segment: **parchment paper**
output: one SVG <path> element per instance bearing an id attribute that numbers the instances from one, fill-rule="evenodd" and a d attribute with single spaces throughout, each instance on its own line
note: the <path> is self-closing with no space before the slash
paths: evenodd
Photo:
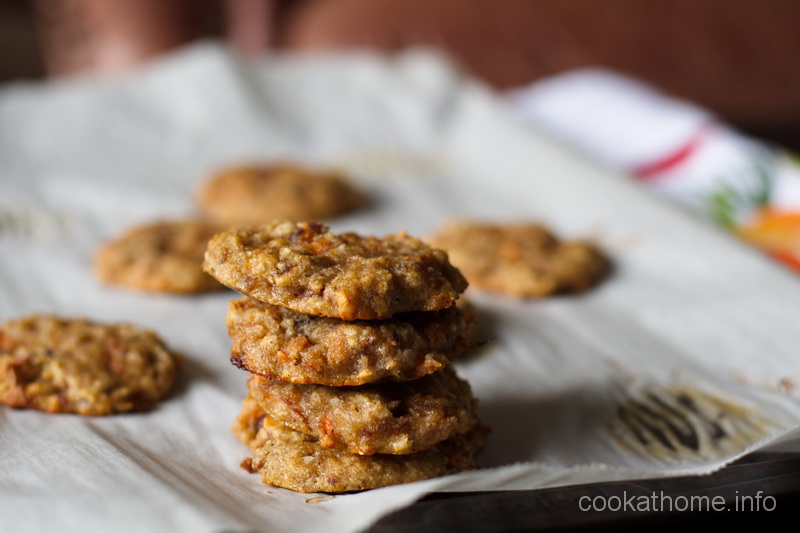
<path id="1" fill-rule="evenodd" d="M 0 91 L 0 320 L 38 312 L 138 323 L 153 328 L 188 359 L 177 393 L 151 413 L 91 418 L 0 408 L 0 530 L 87 532 L 357 531 L 428 492 L 527 489 L 577 483 L 714 471 L 741 455 L 788 434 L 800 421 L 797 392 L 800 288 L 796 277 L 742 244 L 561 147 L 513 118 L 490 91 L 460 75 L 442 58 L 420 50 L 389 61 L 367 54 L 310 58 L 277 56 L 258 64 L 243 64 L 217 44 L 205 43 L 177 53 L 122 81 L 79 80 L 50 85 L 22 82 Z M 374 199 L 371 208 L 330 222 L 334 229 L 381 235 L 402 230 L 424 238 L 450 217 L 544 221 L 564 238 L 595 237 L 615 260 L 614 275 L 590 293 L 524 302 L 468 290 L 479 316 L 481 334 L 494 340 L 454 364 L 481 402 L 481 419 L 494 428 L 480 457 L 481 470 L 445 478 L 307 502 L 311 496 L 267 486 L 238 466 L 248 451 L 229 430 L 245 394 L 245 374 L 228 363 L 230 343 L 223 320 L 233 292 L 184 297 L 143 294 L 100 286 L 91 274 L 91 258 L 98 245 L 137 223 L 191 215 L 197 185 L 219 166 L 245 160 L 270 162 L 279 159 L 343 168 Z"/>

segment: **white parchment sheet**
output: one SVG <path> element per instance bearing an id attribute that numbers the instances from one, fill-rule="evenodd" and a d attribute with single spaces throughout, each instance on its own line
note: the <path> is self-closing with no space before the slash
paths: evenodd
<path id="1" fill-rule="evenodd" d="M 627 181 L 580 158 L 515 120 L 491 92 L 457 74 L 445 60 L 420 50 L 390 61 L 367 55 L 316 58 L 276 57 L 259 64 L 243 64 L 212 42 L 178 52 L 125 80 L 11 85 L 0 90 L 0 320 L 37 312 L 132 322 L 153 328 L 188 359 L 176 394 L 150 413 L 90 418 L 0 408 L 0 531 L 122 532 L 357 531 L 430 491 L 529 489 L 576 483 L 712 471 L 745 453 L 785 435 L 800 422 L 800 404 L 794 385 L 800 376 L 800 281 L 731 237 L 654 198 Z M 267 486 L 238 466 L 248 451 L 229 431 L 245 393 L 245 373 L 230 365 L 225 313 L 234 292 L 186 297 L 145 294 L 101 287 L 92 276 L 91 261 L 97 246 L 137 223 L 192 215 L 196 188 L 215 168 L 231 163 L 282 159 L 345 169 L 373 199 L 370 208 L 330 222 L 333 229 L 380 235 L 404 230 L 424 238 L 450 217 L 543 221 L 565 238 L 595 237 L 615 260 L 615 273 L 595 291 L 527 303 L 469 290 L 484 335 L 493 341 L 454 363 L 480 400 L 482 419 L 493 428 L 480 458 L 481 470 L 445 478 L 307 502 L 311 496 Z"/>

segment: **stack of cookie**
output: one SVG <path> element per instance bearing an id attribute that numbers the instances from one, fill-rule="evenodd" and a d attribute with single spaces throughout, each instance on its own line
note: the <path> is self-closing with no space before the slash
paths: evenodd
<path id="1" fill-rule="evenodd" d="M 252 472 L 260 472 L 263 482 L 303 492 L 337 492 L 356 491 L 429 478 L 475 468 L 475 456 L 487 431 L 476 416 L 477 404 L 467 383 L 459 378 L 448 364 L 468 347 L 469 313 L 454 305 L 467 284 L 460 272 L 450 264 L 445 253 L 403 233 L 382 238 L 333 233 L 318 223 L 277 222 L 254 228 L 229 230 L 214 237 L 207 248 L 204 269 L 218 280 L 246 296 L 230 304 L 226 323 L 233 341 L 231 362 L 249 372 L 247 396 L 233 432 L 252 449 L 252 456 L 242 464 Z"/>

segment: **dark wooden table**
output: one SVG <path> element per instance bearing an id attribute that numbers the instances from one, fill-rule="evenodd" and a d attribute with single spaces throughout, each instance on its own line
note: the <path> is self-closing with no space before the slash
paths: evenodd
<path id="1" fill-rule="evenodd" d="M 800 509 L 800 452 L 756 452 L 711 475 L 579 485 L 536 490 L 474 493 L 437 493 L 429 495 L 413 505 L 390 514 L 368 529 L 368 533 L 494 533 L 564 531 L 594 531 L 671 530 L 684 526 L 732 526 L 755 520 L 762 530 L 776 523 L 776 518 Z M 591 508 L 590 501 L 599 496 L 598 502 L 605 501 L 628 508 L 611 511 L 585 511 L 580 508 Z M 692 505 L 695 511 L 674 509 Z M 627 498 L 628 505 L 621 504 Z"/>

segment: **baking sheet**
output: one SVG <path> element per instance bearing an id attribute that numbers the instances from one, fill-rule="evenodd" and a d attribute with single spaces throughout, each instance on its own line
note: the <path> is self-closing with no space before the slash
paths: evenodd
<path id="1" fill-rule="evenodd" d="M 796 384 L 800 287 L 796 277 L 740 243 L 572 153 L 516 120 L 490 90 L 460 75 L 441 56 L 418 50 L 391 60 L 367 54 L 310 58 L 278 56 L 262 63 L 242 63 L 216 43 L 203 43 L 170 56 L 123 81 L 80 80 L 50 85 L 22 82 L 0 91 L 0 320 L 40 312 L 136 323 L 153 328 L 188 360 L 177 393 L 153 412 L 98 418 L 0 409 L 0 531 L 34 531 L 357 531 L 428 492 L 529 489 L 576 483 L 714 471 L 743 454 L 787 435 L 800 421 Z M 469 289 L 484 335 L 495 340 L 454 363 L 481 402 L 481 418 L 493 428 L 480 459 L 482 470 L 423 482 L 334 497 L 314 497 L 264 485 L 238 466 L 248 451 L 228 430 L 245 395 L 244 373 L 230 365 L 224 313 L 235 292 L 186 297 L 143 294 L 101 287 L 91 275 L 91 258 L 100 243 L 141 222 L 192 215 L 196 187 L 217 167 L 239 161 L 292 160 L 344 169 L 373 198 L 370 208 L 329 222 L 334 229 L 381 235 L 404 230 L 423 238 L 452 217 L 544 221 L 565 238 L 594 236 L 613 256 L 616 270 L 608 281 L 589 293 L 524 303 Z"/>

